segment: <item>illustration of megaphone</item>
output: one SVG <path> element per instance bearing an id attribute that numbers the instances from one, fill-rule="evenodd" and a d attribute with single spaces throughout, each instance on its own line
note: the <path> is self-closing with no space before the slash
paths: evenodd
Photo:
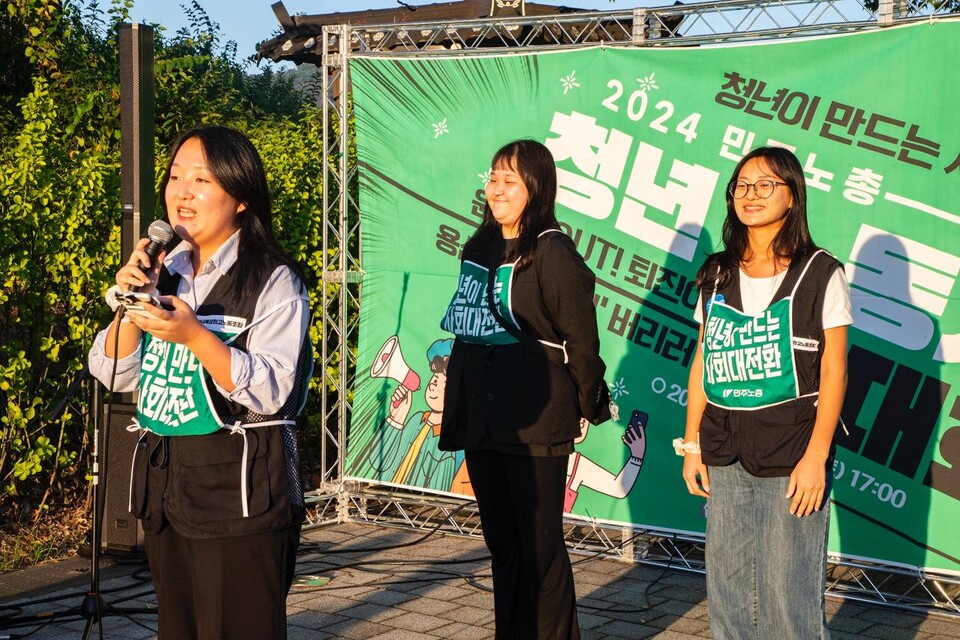
<path id="1" fill-rule="evenodd" d="M 376 378 L 389 378 L 395 380 L 410 392 L 419 390 L 421 383 L 420 376 L 408 366 L 403 357 L 397 336 L 391 336 L 382 346 L 371 368 L 370 376 Z M 395 408 L 401 401 L 397 401 L 392 404 Z"/>

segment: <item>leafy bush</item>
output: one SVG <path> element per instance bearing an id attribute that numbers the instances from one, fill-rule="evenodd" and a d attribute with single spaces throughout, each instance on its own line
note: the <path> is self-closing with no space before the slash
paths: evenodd
<path id="1" fill-rule="evenodd" d="M 0 404 L 0 550 L 26 548 L 17 535 L 27 535 L 58 509 L 78 509 L 89 486 L 88 430 L 90 407 L 82 370 L 93 337 L 106 321 L 102 295 L 111 284 L 120 259 L 120 142 L 118 25 L 128 21 L 132 0 L 111 0 L 104 10 L 98 1 L 0 0 L 0 55 L 5 59 L 0 78 Z M 185 8 L 193 26 L 169 36 L 159 28 L 155 36 L 156 150 L 155 174 L 159 183 L 169 143 L 184 129 L 204 123 L 231 125 L 248 133 L 263 156 L 275 202 L 277 226 L 286 249 L 304 265 L 313 286 L 320 282 L 322 225 L 322 129 L 320 115 L 311 97 L 299 94 L 290 80 L 271 71 L 249 76 L 236 58 L 236 44 L 221 45 L 219 30 L 195 1 Z M 320 341 L 319 313 L 310 335 Z M 24 561 L 44 555 L 20 550 Z M 14 568 L 16 559 L 0 569 Z"/>

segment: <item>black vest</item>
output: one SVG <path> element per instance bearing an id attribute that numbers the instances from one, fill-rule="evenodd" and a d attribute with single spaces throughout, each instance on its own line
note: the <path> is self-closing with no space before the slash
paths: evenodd
<path id="1" fill-rule="evenodd" d="M 709 466 L 725 466 L 738 461 L 751 474 L 760 477 L 788 477 L 805 452 L 815 423 L 817 395 L 813 395 L 775 406 L 752 410 L 735 410 L 719 407 L 708 402 L 702 417 L 699 434 L 703 462 Z M 817 341 L 817 351 L 792 348 L 800 395 L 814 394 L 819 390 L 821 361 L 824 347 L 822 316 L 827 284 L 836 269 L 843 267 L 835 258 L 824 252 L 791 264 L 770 304 L 789 297 L 809 260 L 810 266 L 796 290 L 792 305 L 793 324 L 791 338 Z M 718 290 L 728 305 L 742 311 L 739 270 L 735 270 L 728 284 Z M 701 289 L 701 313 L 707 318 L 706 305 L 713 292 L 712 284 Z M 707 261 L 715 263 L 719 254 L 714 254 Z M 832 464 L 832 450 L 828 465 Z"/>
<path id="2" fill-rule="evenodd" d="M 285 528 L 303 517 L 303 502 L 295 430 L 290 426 L 268 425 L 248 428 L 243 436 L 223 429 L 207 435 L 163 437 L 146 431 L 137 443 L 132 462 L 130 505 L 132 514 L 141 519 L 145 532 L 156 533 L 167 523 L 185 537 L 219 538 Z M 248 424 L 284 418 L 294 419 L 299 412 L 309 379 L 308 373 L 312 350 L 306 335 L 298 359 L 298 376 L 289 398 L 280 412 L 272 416 L 262 416 L 224 398 L 213 386 L 212 380 L 206 379 L 215 410 L 225 423 L 240 422 Z M 279 264 L 271 261 L 261 281 L 254 284 L 253 291 L 234 303 L 229 295 L 237 265 L 219 279 L 197 311 L 197 315 L 230 315 L 252 320 L 257 302 L 269 276 Z M 180 280 L 163 269 L 158 282 L 158 292 L 165 295 L 176 292 Z M 247 332 L 230 343 L 233 348 L 245 349 Z"/>
<path id="3" fill-rule="evenodd" d="M 236 423 L 252 424 L 285 419 L 295 419 L 302 408 L 309 382 L 307 373 L 312 363 L 312 348 L 307 334 L 303 340 L 297 363 L 297 376 L 290 396 L 278 412 L 272 415 L 261 415 L 222 396 L 216 389 L 212 379 L 208 374 L 204 380 L 214 409 L 224 424 Z M 219 278 L 204 301 L 196 310 L 196 316 L 214 316 L 227 315 L 243 317 L 248 324 L 254 319 L 255 307 L 266 282 L 257 282 L 256 295 L 248 295 L 238 303 L 231 300 L 231 294 L 238 264 L 236 261 L 231 269 Z M 179 286 L 180 276 L 171 274 L 163 267 L 158 280 L 157 289 L 160 295 L 175 295 Z M 248 332 L 244 331 L 230 345 L 246 352 Z M 279 264 L 275 263 L 264 272 L 268 277 Z"/>

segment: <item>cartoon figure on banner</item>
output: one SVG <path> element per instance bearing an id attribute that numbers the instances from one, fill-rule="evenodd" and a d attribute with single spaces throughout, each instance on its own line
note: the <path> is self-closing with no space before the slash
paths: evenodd
<path id="1" fill-rule="evenodd" d="M 449 490 L 456 467 L 455 454 L 446 452 L 439 452 L 436 445 L 443 413 L 443 397 L 446 384 L 446 371 L 453 340 L 443 339 L 433 342 L 425 354 L 432 374 L 423 394 L 428 408 L 409 416 L 414 394 L 421 386 L 420 376 L 412 370 L 403 358 L 398 337 L 393 335 L 382 346 L 371 368 L 370 375 L 375 378 L 386 377 L 400 382 L 389 401 L 388 415 L 359 459 L 363 468 L 372 468 L 380 480 L 389 482 L 445 491 Z"/>
<path id="2" fill-rule="evenodd" d="M 624 499 L 633 488 L 642 467 L 646 445 L 645 431 L 648 418 L 646 413 L 636 410 L 632 414 L 630 422 L 621 439 L 630 452 L 630 457 L 624 464 L 619 473 L 615 475 L 581 453 L 576 451 L 570 456 L 567 469 L 567 479 L 564 502 L 564 513 L 570 512 L 576 502 L 580 487 L 584 486 L 598 492 L 617 499 Z M 575 446 L 586 439 L 590 424 L 587 420 L 581 420 L 581 435 L 574 440 Z"/>

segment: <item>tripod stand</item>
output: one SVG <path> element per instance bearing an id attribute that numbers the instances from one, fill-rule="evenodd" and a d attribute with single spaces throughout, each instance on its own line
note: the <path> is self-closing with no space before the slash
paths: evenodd
<path id="1" fill-rule="evenodd" d="M 96 623 L 99 629 L 99 636 L 103 639 L 103 618 L 108 615 L 120 615 L 127 616 L 138 613 L 156 613 L 156 609 L 138 608 L 121 609 L 108 604 L 100 592 L 100 556 L 103 543 L 103 521 L 106 502 L 105 484 L 101 485 L 101 478 L 107 478 L 110 447 L 110 432 L 113 403 L 107 404 L 107 415 L 103 414 L 103 400 L 100 383 L 93 378 L 85 366 L 67 390 L 63 398 L 53 411 L 53 421 L 59 418 L 85 381 L 90 384 L 89 407 L 89 419 L 93 426 L 91 501 L 93 506 L 90 531 L 90 585 L 78 609 L 68 612 L 63 615 L 79 614 L 86 622 L 83 633 L 84 640 L 88 639 Z M 103 463 L 100 462 L 100 445 L 102 441 L 104 450 Z"/>
<path id="2" fill-rule="evenodd" d="M 92 425 L 93 429 L 91 502 L 92 506 L 91 530 L 90 585 L 80 605 L 56 612 L 46 611 L 30 615 L 4 615 L 0 621 L 0 630 L 20 627 L 45 626 L 57 620 L 74 618 L 78 616 L 86 620 L 83 638 L 89 638 L 96 622 L 99 626 L 100 637 L 103 637 L 103 618 L 109 615 L 157 614 L 156 608 L 120 608 L 109 605 L 100 593 L 101 550 L 103 546 L 102 534 L 106 500 L 106 494 L 100 480 L 101 476 L 106 477 L 107 467 L 105 459 L 102 465 L 99 459 L 99 446 L 102 441 L 105 449 L 109 446 L 109 418 L 112 405 L 108 408 L 108 417 L 106 421 L 102 417 L 101 387 L 90 375 L 85 367 L 73 381 L 63 398 L 52 412 L 50 420 L 54 422 L 59 419 L 84 382 L 89 381 L 89 410 L 84 424 L 87 429 Z M 0 637 L 25 637 L 34 633 L 39 629 L 35 629 L 23 635 L 0 633 Z M 39 602 L 56 602 L 73 596 L 67 594 Z M 20 609 L 28 603 L 8 605 L 3 611 Z M 139 597 L 149 592 L 140 592 L 129 597 Z M 32 598 L 31 603 L 38 602 Z"/>
<path id="3" fill-rule="evenodd" d="M 108 604 L 100 592 L 100 560 L 103 539 L 102 535 L 106 498 L 106 492 L 100 481 L 101 477 L 107 478 L 109 456 L 105 454 L 101 463 L 99 454 L 101 441 L 105 452 L 110 452 L 109 444 L 113 403 L 108 403 L 105 417 L 102 411 L 102 401 L 101 386 L 96 380 L 91 380 L 90 410 L 93 418 L 92 479 L 92 496 L 93 512 L 91 534 L 90 586 L 80 606 L 80 614 L 86 621 L 83 636 L 84 640 L 88 639 L 95 624 L 99 627 L 99 636 L 103 638 L 103 618 L 109 614 L 126 615 L 137 613 L 156 613 L 153 609 L 119 609 Z"/>

